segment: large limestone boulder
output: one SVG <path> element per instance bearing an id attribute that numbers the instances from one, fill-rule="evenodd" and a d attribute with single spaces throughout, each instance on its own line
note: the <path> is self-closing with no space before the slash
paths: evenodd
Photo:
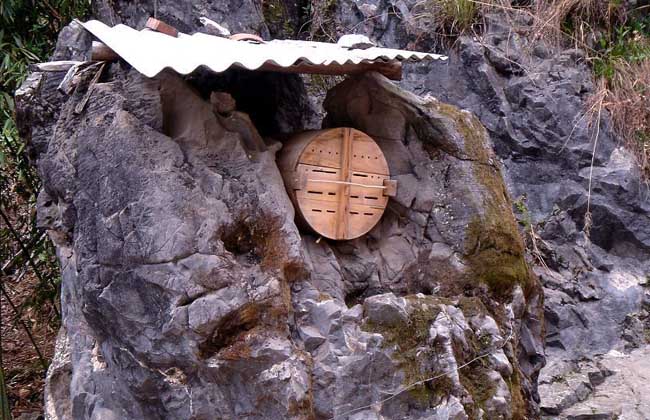
<path id="1" fill-rule="evenodd" d="M 473 114 L 429 97 L 422 98 L 403 91 L 378 74 L 368 74 L 344 81 L 327 94 L 325 126 L 353 126 L 366 132 L 378 141 L 400 186 L 381 221 L 368 235 L 353 241 L 333 242 L 296 228 L 293 211 L 275 162 L 282 142 L 261 137 L 273 128 L 292 128 L 314 118 L 305 107 L 284 108 L 292 93 L 308 104 L 300 81 L 261 74 L 195 75 L 184 79 L 170 72 L 148 80 L 121 63 L 108 64 L 97 84 L 89 85 L 100 66 L 85 68 L 68 96 L 57 89 L 66 72 L 34 72 L 17 93 L 19 125 L 45 186 L 39 198 L 39 223 L 49 231 L 61 260 L 63 324 L 47 379 L 45 412 L 48 419 L 194 418 L 225 419 L 525 418 L 537 415 L 536 379 L 543 362 L 542 301 L 538 281 L 528 266 L 499 165 L 485 129 Z M 234 97 L 254 85 L 260 98 L 277 91 L 278 106 L 233 111 L 229 96 L 210 92 L 227 89 Z M 88 38 L 74 26 L 69 30 L 80 42 L 66 43 L 60 54 L 82 54 Z"/>

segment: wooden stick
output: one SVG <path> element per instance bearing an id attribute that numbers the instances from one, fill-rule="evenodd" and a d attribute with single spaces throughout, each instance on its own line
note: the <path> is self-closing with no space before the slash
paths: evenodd
<path id="1" fill-rule="evenodd" d="M 92 41 L 92 48 L 91 59 L 97 61 L 116 61 L 119 59 L 119 55 L 105 44 L 101 42 L 97 41 Z"/>
<path id="2" fill-rule="evenodd" d="M 310 182 L 319 183 L 329 183 L 345 185 L 358 186 L 360 187 L 371 188 L 385 189 L 389 187 L 377 185 L 371 185 L 351 182 L 341 181 L 332 180 L 318 179 L 309 179 L 306 181 Z"/>
<path id="3" fill-rule="evenodd" d="M 350 182 L 350 160 L 352 153 L 352 143 L 353 139 L 351 129 L 345 128 L 343 131 L 343 137 L 341 145 L 341 180 L 345 182 L 338 188 L 339 197 L 345 198 L 339 201 L 338 208 L 338 216 L 336 219 L 336 230 L 337 238 L 346 239 L 349 237 L 348 221 L 349 203 L 350 187 L 347 183 Z"/>

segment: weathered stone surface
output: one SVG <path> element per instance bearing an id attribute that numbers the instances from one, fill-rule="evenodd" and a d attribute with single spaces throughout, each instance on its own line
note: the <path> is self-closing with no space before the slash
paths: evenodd
<path id="1" fill-rule="evenodd" d="M 508 190 L 526 209 L 526 223 L 532 223 L 540 237 L 536 245 L 546 267 L 535 268 L 545 286 L 545 306 L 548 355 L 551 360 L 578 360 L 617 349 L 647 346 L 648 319 L 643 308 L 647 300 L 643 285 L 650 269 L 650 193 L 642 184 L 632 156 L 622 148 L 615 137 L 606 111 L 598 123 L 598 140 L 594 149 L 595 124 L 587 114 L 595 88 L 583 51 L 572 49 L 563 50 L 528 39 L 530 20 L 523 14 L 505 17 L 501 15 L 486 16 L 484 33 L 476 37 L 460 37 L 449 52 L 450 60 L 446 63 L 433 62 L 406 66 L 403 86 L 421 95 L 430 95 L 473 112 L 487 129 L 498 156 L 503 163 Z M 333 14 L 337 31 L 353 28 L 390 47 L 428 49 L 437 45 L 430 35 L 435 30 L 435 23 L 422 17 L 417 2 L 401 1 L 389 6 L 374 1 L 352 2 L 343 1 Z M 410 184 L 397 201 L 408 203 L 416 197 Z M 588 196 L 590 201 L 591 225 L 587 236 L 584 232 Z M 593 172 L 591 166 L 593 149 L 595 153 Z"/>
<path id="2" fill-rule="evenodd" d="M 552 402 L 548 408 L 542 404 L 542 410 L 549 416 L 544 418 L 575 420 L 580 419 L 646 419 L 650 408 L 646 397 L 648 389 L 648 346 L 625 354 L 614 350 L 600 357 L 596 357 L 596 362 L 584 362 L 573 367 L 575 370 L 568 371 L 556 370 L 554 378 L 543 376 L 540 380 L 540 393 L 544 396 L 548 392 L 547 398 L 542 399 L 549 402 L 557 400 L 557 388 L 569 389 L 570 385 L 575 382 L 575 378 L 581 377 L 580 385 L 588 388 L 587 392 L 579 392 L 578 388 L 573 389 L 573 398 L 581 397 L 562 407 L 556 406 Z"/>
<path id="3" fill-rule="evenodd" d="M 269 33 L 264 18 L 262 9 L 259 4 L 251 0 L 233 1 L 195 1 L 149 0 L 136 3 L 129 1 L 117 1 L 99 1 L 93 2 L 94 13 L 97 18 L 108 24 L 113 25 L 123 23 L 139 29 L 143 28 L 148 17 L 154 16 L 170 24 L 182 32 L 189 33 L 200 30 L 204 26 L 199 22 L 199 17 L 205 17 L 216 22 L 225 27 L 232 33 L 244 32 L 258 34 L 268 38 Z"/>
<path id="4" fill-rule="evenodd" d="M 22 132 L 28 138 L 45 187 L 39 199 L 39 223 L 50 231 L 62 264 L 63 324 L 47 383 L 45 415 L 50 419 L 91 418 L 380 418 L 515 418 L 536 413 L 536 376 L 544 360 L 540 343 L 542 310 L 539 286 L 524 260 L 524 251 L 498 165 L 483 127 L 473 115 L 429 98 L 420 98 L 402 91 L 380 75 L 370 74 L 343 83 L 329 93 L 327 124 L 357 126 L 376 137 L 387 152 L 392 171 L 412 184 L 413 198 L 393 202 L 381 223 L 364 238 L 340 243 L 318 239 L 295 228 L 292 209 L 274 160 L 280 143 L 262 140 L 253 122 L 259 120 L 236 110 L 237 124 L 230 124 L 204 93 L 206 74 L 188 82 L 169 72 L 148 80 L 117 62 L 108 67 L 81 111 L 74 111 L 89 89 L 82 81 L 69 96 L 54 92 L 61 73 L 33 74 L 17 97 Z M 33 111 L 52 108 L 48 119 Z"/>

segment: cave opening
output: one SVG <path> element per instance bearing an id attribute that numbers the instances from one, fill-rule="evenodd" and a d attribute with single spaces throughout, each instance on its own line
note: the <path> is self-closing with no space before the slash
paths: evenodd
<path id="1" fill-rule="evenodd" d="M 273 72 L 254 71 L 232 68 L 217 74 L 202 67 L 185 78 L 189 84 L 199 91 L 202 97 L 208 101 L 212 92 L 226 92 L 234 98 L 237 110 L 248 114 L 259 133 L 263 138 L 271 136 L 277 139 L 282 139 L 282 135 L 302 131 L 308 128 L 308 121 L 312 121 L 317 113 L 310 102 L 304 83 L 299 75 Z"/>

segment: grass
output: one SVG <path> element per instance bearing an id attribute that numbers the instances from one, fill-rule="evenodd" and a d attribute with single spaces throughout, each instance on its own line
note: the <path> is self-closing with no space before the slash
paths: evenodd
<path id="1" fill-rule="evenodd" d="M 445 34 L 450 35 L 462 34 L 470 30 L 473 25 L 477 22 L 479 15 L 480 4 L 472 0 L 428 0 L 424 2 L 423 6 L 427 13 L 431 15 Z"/>
<path id="2" fill-rule="evenodd" d="M 648 94 L 650 87 L 650 5 L 632 6 L 622 0 L 535 0 L 525 1 L 503 0 L 422 0 L 414 9 L 414 19 L 429 26 L 431 31 L 449 48 L 461 34 L 480 37 L 484 18 L 491 13 L 500 13 L 512 21 L 513 32 L 525 33 L 531 46 L 541 42 L 554 46 L 558 49 L 577 48 L 585 51 L 598 88 L 585 112 L 592 124 L 605 111 L 611 116 L 616 134 L 634 155 L 645 180 L 650 182 L 650 102 Z M 526 17 L 532 24 L 523 29 L 514 15 Z M 593 107 L 593 102 L 600 100 L 599 107 Z"/>
<path id="3" fill-rule="evenodd" d="M 650 9 L 644 8 L 626 10 L 623 1 L 564 0 L 560 3 L 573 3 L 573 7 L 565 10 L 555 30 L 563 35 L 565 39 L 587 52 L 587 59 L 591 65 L 596 81 L 597 88 L 588 104 L 585 113 L 587 119 L 597 133 L 601 114 L 605 111 L 611 116 L 615 131 L 622 142 L 635 157 L 644 179 L 650 181 L 650 102 L 647 95 L 650 85 Z M 597 134 L 594 138 L 594 146 L 598 141 Z"/>
<path id="4" fill-rule="evenodd" d="M 7 352 L 2 360 L 3 345 L 13 338 L 6 332 L 24 328 L 26 336 L 21 336 L 21 348 L 33 347 L 40 359 L 36 381 L 42 378 L 47 363 L 32 336 L 38 328 L 31 321 L 33 317 L 47 320 L 48 326 L 55 330 L 60 322 L 57 306 L 60 280 L 59 269 L 53 246 L 41 230 L 36 225 L 36 199 L 41 187 L 39 178 L 27 155 L 27 146 L 18 134 L 15 122 L 14 92 L 27 76 L 28 66 L 33 63 L 46 60 L 54 48 L 58 33 L 74 17 L 84 17 L 90 10 L 90 0 L 51 0 L 47 1 L 3 0 L 0 4 L 0 214 L 0 287 L 2 294 L 2 304 L 11 308 L 12 316 L 3 318 L 1 323 L 4 335 L 0 336 L 0 374 L 3 366 L 27 372 L 25 361 Z M 11 381 L 13 376 L 8 374 L 0 378 L 0 418 L 9 418 L 7 412 L 11 407 L 18 416 L 17 399 L 7 398 L 4 380 Z M 26 294 L 18 299 L 15 293 L 16 289 L 24 290 Z M 29 384 L 31 380 L 25 379 L 24 384 Z M 52 341 L 44 343 L 53 346 Z"/>

